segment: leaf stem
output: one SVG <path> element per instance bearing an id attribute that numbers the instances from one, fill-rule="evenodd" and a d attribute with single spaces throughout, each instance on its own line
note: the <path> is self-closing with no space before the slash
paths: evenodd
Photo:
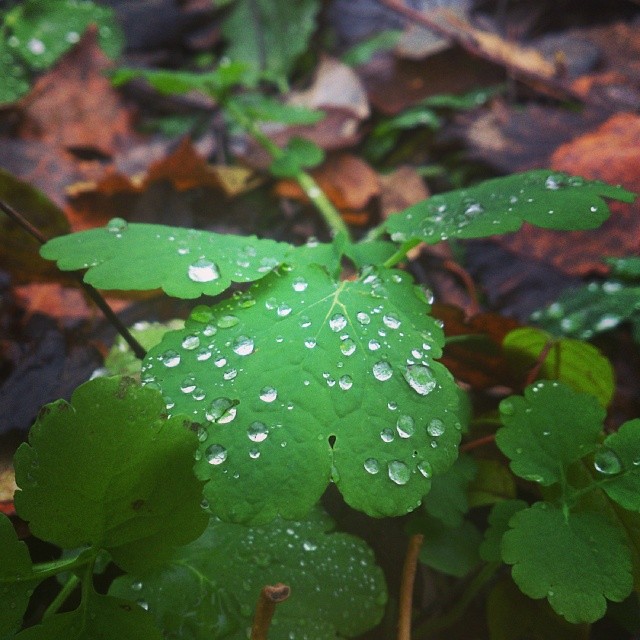
<path id="1" fill-rule="evenodd" d="M 291 592 L 290 587 L 282 583 L 276 583 L 278 584 L 265 586 L 261 591 L 258 601 L 251 631 L 250 640 L 267 640 L 268 636 L 268 630 L 277 604 L 287 599 Z"/>
<path id="2" fill-rule="evenodd" d="M 350 239 L 350 233 L 339 212 L 334 206 L 312 176 L 299 168 L 293 176 L 309 199 L 320 213 L 334 237 L 341 234 Z M 247 131 L 271 156 L 275 160 L 283 157 L 286 152 L 269 138 L 260 128 L 255 121 L 250 118 L 239 108 L 234 104 L 233 100 L 226 100 L 221 103 L 224 109 L 238 125 Z"/>
<path id="3" fill-rule="evenodd" d="M 412 249 L 421 244 L 422 241 L 418 239 L 411 239 L 403 243 L 398 250 L 383 263 L 383 267 L 387 268 L 391 268 L 399 262 L 406 257 L 409 252 Z"/>
<path id="4" fill-rule="evenodd" d="M 494 442 L 495 440 L 495 434 L 489 434 L 485 436 L 462 444 L 459 448 L 460 453 L 467 452 L 480 447 Z"/>
<path id="5" fill-rule="evenodd" d="M 80 578 L 75 574 L 71 574 L 69 579 L 43 613 L 42 618 L 44 620 L 56 613 L 75 589 L 80 582 Z"/>
<path id="6" fill-rule="evenodd" d="M 398 629 L 397 636 L 397 640 L 411 640 L 412 609 L 414 586 L 418 560 L 420 552 L 424 539 L 423 534 L 414 534 L 410 538 L 405 558 L 402 575 L 399 600 Z"/>
<path id="7" fill-rule="evenodd" d="M 80 284 L 88 295 L 102 312 L 107 319 L 116 329 L 131 348 L 137 358 L 142 359 L 146 356 L 146 351 L 142 346 L 134 337 L 113 311 L 104 298 L 93 286 L 85 282 L 81 274 L 77 272 L 73 272 L 73 276 Z M 8 216 L 41 244 L 44 244 L 49 240 L 20 213 L 2 200 L 0 200 L 0 209 Z"/>
<path id="8" fill-rule="evenodd" d="M 456 602 L 454 606 L 441 616 L 434 617 L 426 621 L 415 630 L 416 636 L 425 637 L 449 627 L 456 623 L 463 615 L 469 605 L 475 598 L 479 592 L 492 577 L 501 565 L 499 562 L 486 563 L 471 581 L 461 596 Z"/>

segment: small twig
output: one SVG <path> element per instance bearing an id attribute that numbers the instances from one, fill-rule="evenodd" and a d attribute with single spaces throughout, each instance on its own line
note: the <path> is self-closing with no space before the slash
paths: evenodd
<path id="1" fill-rule="evenodd" d="M 478 299 L 477 289 L 473 280 L 467 270 L 453 260 L 449 259 L 445 259 L 443 262 L 443 267 L 459 278 L 463 284 L 470 299 L 471 303 L 470 313 L 473 315 L 480 313 L 480 305 Z"/>
<path id="2" fill-rule="evenodd" d="M 274 585 L 267 585 L 261 591 L 258 601 L 251 631 L 250 640 L 267 640 L 269 627 L 277 604 L 285 600 L 289 597 L 291 591 L 289 586 L 282 583 L 278 583 Z"/>
<path id="3" fill-rule="evenodd" d="M 77 280 L 84 289 L 87 294 L 94 302 L 131 348 L 137 358 L 142 359 L 146 356 L 146 351 L 138 341 L 133 336 L 128 329 L 117 316 L 100 293 L 92 286 L 84 281 L 82 275 L 78 272 L 72 272 L 73 277 Z M 44 244 L 49 240 L 21 214 L 1 199 L 0 201 L 0 209 L 8 216 L 41 244 Z"/>
<path id="4" fill-rule="evenodd" d="M 490 434 L 462 444 L 459 448 L 460 453 L 464 453 L 480 447 L 494 442 L 495 440 L 495 434 Z"/>
<path id="5" fill-rule="evenodd" d="M 397 640 L 411 640 L 412 608 L 414 584 L 419 554 L 425 537 L 421 534 L 415 534 L 410 537 L 403 568 L 399 602 L 398 629 Z"/>
<path id="6" fill-rule="evenodd" d="M 557 343 L 555 340 L 549 340 L 545 345 L 539 355 L 534 365 L 530 371 L 529 371 L 525 380 L 525 386 L 532 384 L 536 379 L 545 361 L 551 350 Z"/>

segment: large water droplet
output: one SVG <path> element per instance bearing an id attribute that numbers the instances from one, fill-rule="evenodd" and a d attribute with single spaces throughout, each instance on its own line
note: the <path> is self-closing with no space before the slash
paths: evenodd
<path id="1" fill-rule="evenodd" d="M 353 383 L 352 377 L 348 375 L 345 375 L 341 376 L 338 382 L 341 389 L 346 390 L 350 389 L 352 387 Z"/>
<path id="2" fill-rule="evenodd" d="M 347 321 L 344 315 L 340 313 L 335 313 L 337 314 L 332 315 L 329 321 L 329 325 L 332 331 L 337 332 L 341 331 L 347 326 Z"/>
<path id="3" fill-rule="evenodd" d="M 297 292 L 302 292 L 306 290 L 308 286 L 307 282 L 304 278 L 300 277 L 296 277 L 293 282 L 292 285 L 293 290 Z"/>
<path id="4" fill-rule="evenodd" d="M 288 316 L 292 312 L 292 308 L 287 304 L 285 303 L 281 303 L 283 304 L 278 305 L 276 311 L 277 315 L 280 317 L 284 317 Z"/>
<path id="5" fill-rule="evenodd" d="M 396 428 L 398 435 L 402 438 L 409 438 L 414 434 L 415 430 L 415 424 L 414 419 L 410 416 L 405 414 L 399 416 L 396 424 Z"/>
<path id="6" fill-rule="evenodd" d="M 430 478 L 432 475 L 432 468 L 430 464 L 426 461 L 422 461 L 418 463 L 417 468 L 420 473 L 426 478 Z"/>
<path id="7" fill-rule="evenodd" d="M 597 452 L 594 458 L 594 468 L 600 473 L 604 475 L 615 475 L 621 472 L 622 468 L 622 464 L 620 459 L 616 453 L 612 450 L 604 447 Z"/>
<path id="8" fill-rule="evenodd" d="M 369 315 L 365 312 L 357 312 L 356 317 L 357 321 L 362 325 L 366 325 L 370 324 L 371 320 Z"/>
<path id="9" fill-rule="evenodd" d="M 369 350 L 373 351 L 377 351 L 381 346 L 379 341 L 372 339 L 368 342 L 368 346 Z"/>
<path id="10" fill-rule="evenodd" d="M 318 545 L 309 541 L 304 541 L 302 546 L 305 551 L 315 551 L 318 547 Z"/>
<path id="11" fill-rule="evenodd" d="M 315 347 L 317 343 L 314 337 L 309 337 L 304 340 L 304 346 L 310 349 L 316 348 Z"/>
<path id="12" fill-rule="evenodd" d="M 383 322 L 388 328 L 395 329 L 399 328 L 401 325 L 401 321 L 395 315 L 391 314 L 385 314 L 383 317 Z"/>
<path id="13" fill-rule="evenodd" d="M 388 463 L 388 476 L 393 482 L 399 485 L 404 485 L 409 481 L 411 473 L 409 468 L 404 462 L 395 460 Z"/>
<path id="14" fill-rule="evenodd" d="M 167 367 L 171 368 L 175 367 L 179 365 L 181 360 L 180 354 L 173 350 L 169 350 L 160 355 L 160 359 L 163 365 Z"/>
<path id="15" fill-rule="evenodd" d="M 375 378 L 380 381 L 385 381 L 392 377 L 394 371 L 388 361 L 383 360 L 376 362 L 373 366 L 372 371 Z"/>
<path id="16" fill-rule="evenodd" d="M 196 388 L 196 381 L 194 375 L 188 375 L 182 382 L 180 388 L 183 393 L 189 393 L 193 392 Z"/>
<path id="17" fill-rule="evenodd" d="M 208 447 L 205 451 L 205 456 L 208 462 L 213 465 L 218 465 L 222 463 L 226 460 L 227 456 L 227 450 L 222 446 L 218 444 L 213 444 Z"/>
<path id="18" fill-rule="evenodd" d="M 390 428 L 386 428 L 381 431 L 380 436 L 380 437 L 383 441 L 384 442 L 388 443 L 393 441 L 394 439 L 394 433 Z"/>
<path id="19" fill-rule="evenodd" d="M 204 416 L 210 421 L 223 424 L 230 422 L 235 418 L 237 412 L 236 407 L 236 402 L 226 397 L 218 397 L 212 401 Z"/>
<path id="20" fill-rule="evenodd" d="M 224 315 L 217 319 L 217 327 L 223 329 L 230 328 L 238 324 L 240 320 L 236 316 L 232 315 Z"/>
<path id="21" fill-rule="evenodd" d="M 340 347 L 341 352 L 346 356 L 351 356 L 355 352 L 356 348 L 356 344 L 351 338 L 347 338 L 341 342 Z"/>
<path id="22" fill-rule="evenodd" d="M 254 349 L 254 341 L 249 337 L 241 335 L 237 337 L 234 342 L 233 347 L 233 351 L 238 355 L 244 356 L 248 355 L 252 353 Z"/>
<path id="23" fill-rule="evenodd" d="M 377 474 L 380 470 L 380 465 L 377 459 L 373 458 L 368 458 L 364 463 L 364 468 L 368 473 L 373 475 Z"/>
<path id="24" fill-rule="evenodd" d="M 117 217 L 111 219 L 107 224 L 107 229 L 109 233 L 115 234 L 119 236 L 121 234 L 127 229 L 128 225 L 127 221 L 122 218 Z"/>
<path id="25" fill-rule="evenodd" d="M 437 384 L 433 374 L 429 367 L 422 365 L 408 365 L 403 374 L 405 379 L 412 389 L 422 396 L 427 395 L 435 388 Z"/>
<path id="26" fill-rule="evenodd" d="M 263 442 L 268 436 L 268 430 L 265 424 L 258 421 L 252 422 L 247 430 L 247 434 L 250 440 L 254 442 Z"/>
<path id="27" fill-rule="evenodd" d="M 193 350 L 200 346 L 200 338 L 196 335 L 191 334 L 186 336 L 182 341 L 182 347 L 187 350 Z"/>
<path id="28" fill-rule="evenodd" d="M 234 368 L 230 368 L 223 372 L 223 378 L 226 380 L 232 380 L 236 378 L 238 371 Z"/>
<path id="29" fill-rule="evenodd" d="M 429 422 L 427 427 L 427 431 L 430 436 L 437 437 L 441 436 L 445 431 L 445 426 L 442 420 L 435 418 Z"/>
<path id="30" fill-rule="evenodd" d="M 270 386 L 266 386 L 261 389 L 259 397 L 263 401 L 269 403 L 275 401 L 277 398 L 278 393 L 275 387 Z"/>
<path id="31" fill-rule="evenodd" d="M 188 278 L 194 282 L 204 283 L 216 280 L 220 278 L 220 274 L 218 266 L 211 261 L 202 257 L 188 266 Z"/>
<path id="32" fill-rule="evenodd" d="M 478 202 L 469 202 L 465 207 L 464 211 L 465 215 L 472 216 L 484 212 L 484 207 Z"/>

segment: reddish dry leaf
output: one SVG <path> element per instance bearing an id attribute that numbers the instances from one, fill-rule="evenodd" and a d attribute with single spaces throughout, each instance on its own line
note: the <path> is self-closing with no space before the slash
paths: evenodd
<path id="1" fill-rule="evenodd" d="M 472 388 L 481 390 L 496 386 L 514 387 L 513 372 L 502 352 L 502 342 L 507 333 L 520 326 L 517 321 L 497 314 L 485 313 L 466 318 L 462 310 L 451 305 L 435 304 L 431 314 L 444 322 L 444 330 L 447 338 L 454 336 L 474 336 L 470 339 L 447 344 L 441 362 L 451 370 L 455 377 L 469 384 Z"/>
<path id="2" fill-rule="evenodd" d="M 427 198 L 429 193 L 424 181 L 413 167 L 405 165 L 399 167 L 394 171 L 388 174 L 379 176 L 379 180 L 381 187 L 381 213 L 383 218 L 386 218 L 393 213 L 398 212 Z"/>
<path id="3" fill-rule="evenodd" d="M 640 199 L 633 204 L 611 203 L 612 215 L 600 228 L 592 231 L 558 232 L 532 228 L 526 224 L 518 233 L 498 239 L 501 245 L 521 255 L 552 264 L 567 274 L 583 276 L 592 273 L 604 274 L 609 269 L 601 263 L 604 256 L 636 255 L 640 253 Z M 597 129 L 559 147 L 551 158 L 552 169 L 620 185 L 636 193 L 640 193 L 640 116 L 628 113 L 621 113 L 612 117 Z"/>
<path id="4" fill-rule="evenodd" d="M 96 150 L 110 156 L 133 136 L 131 111 L 125 107 L 119 95 L 104 74 L 113 66 L 97 44 L 97 29 L 93 27 L 88 29 L 78 44 L 65 54 L 51 70 L 36 81 L 32 90 L 23 102 L 24 120 L 19 132 L 22 138 L 42 141 L 63 149 L 76 148 Z"/>
<path id="5" fill-rule="evenodd" d="M 357 224 L 365 224 L 369 215 L 362 211 L 372 198 L 379 195 L 381 190 L 378 174 L 364 161 L 356 156 L 348 154 L 330 155 L 321 166 L 311 172 L 320 187 L 336 207 L 347 216 L 352 216 L 348 221 Z M 309 202 L 308 198 L 297 183 L 292 180 L 282 180 L 277 183 L 275 189 L 277 196 Z"/>
<path id="6" fill-rule="evenodd" d="M 13 467 L 0 468 L 0 513 L 3 513 L 8 516 L 12 516 L 16 514 L 13 502 L 13 496 L 17 488 Z"/>

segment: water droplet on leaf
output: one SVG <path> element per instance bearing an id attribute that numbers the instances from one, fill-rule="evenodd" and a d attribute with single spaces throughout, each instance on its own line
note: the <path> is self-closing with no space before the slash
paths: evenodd
<path id="1" fill-rule="evenodd" d="M 205 456 L 208 462 L 213 465 L 218 465 L 222 463 L 226 460 L 227 456 L 227 450 L 219 444 L 213 444 L 208 447 L 205 451 Z"/>
<path id="2" fill-rule="evenodd" d="M 409 481 L 411 473 L 409 468 L 404 462 L 395 460 L 388 463 L 388 476 L 393 482 L 399 485 L 404 485 Z"/>
<path id="3" fill-rule="evenodd" d="M 276 400 L 278 395 L 277 391 L 274 387 L 270 386 L 266 386 L 261 389 L 259 397 L 263 401 L 268 403 L 272 402 Z"/>
<path id="4" fill-rule="evenodd" d="M 188 266 L 188 278 L 194 282 L 204 283 L 216 280 L 220 278 L 220 274 L 218 266 L 213 262 L 202 257 Z"/>
<path id="5" fill-rule="evenodd" d="M 427 395 L 435 388 L 437 383 L 431 370 L 429 367 L 422 365 L 410 365 L 406 367 L 403 375 L 410 387 L 420 395 Z"/>
<path id="6" fill-rule="evenodd" d="M 244 356 L 248 355 L 252 353 L 254 349 L 254 340 L 246 336 L 238 336 L 234 342 L 233 347 L 233 351 L 238 355 Z"/>
<path id="7" fill-rule="evenodd" d="M 409 415 L 403 414 L 398 417 L 396 424 L 396 428 L 398 435 L 402 438 L 409 438 L 414 434 L 415 430 L 415 423 L 413 418 Z"/>
<path id="8" fill-rule="evenodd" d="M 259 421 L 255 421 L 248 427 L 247 434 L 250 440 L 254 442 L 262 442 L 267 439 L 268 435 L 268 430 L 265 424 Z"/>
<path id="9" fill-rule="evenodd" d="M 616 453 L 612 450 L 607 448 L 603 448 L 596 453 L 594 459 L 594 468 L 600 473 L 604 475 L 615 475 L 621 472 L 622 468 L 622 464 L 620 459 Z"/>
<path id="10" fill-rule="evenodd" d="M 368 473 L 373 475 L 377 474 L 380 470 L 380 466 L 378 460 L 374 458 L 368 458 L 364 463 L 364 468 Z"/>
<path id="11" fill-rule="evenodd" d="M 442 420 L 435 418 L 429 422 L 427 427 L 427 431 L 430 436 L 437 437 L 441 436 L 445 431 L 445 426 Z"/>
<path id="12" fill-rule="evenodd" d="M 375 378 L 380 381 L 385 381 L 391 378 L 393 374 L 393 370 L 391 366 L 388 361 L 383 360 L 377 362 L 373 365 L 372 372 Z"/>

